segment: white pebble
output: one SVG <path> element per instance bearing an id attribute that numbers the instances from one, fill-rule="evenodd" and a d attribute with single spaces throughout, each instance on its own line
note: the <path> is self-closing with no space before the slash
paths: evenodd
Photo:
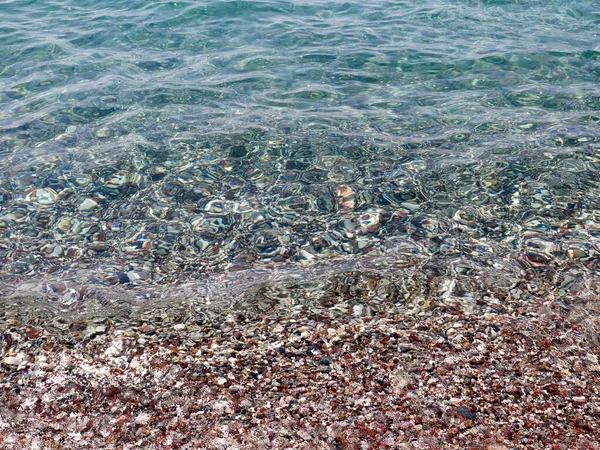
<path id="1" fill-rule="evenodd" d="M 84 212 L 94 210 L 98 205 L 99 204 L 92 199 L 87 198 L 80 204 L 79 209 L 79 210 Z"/>

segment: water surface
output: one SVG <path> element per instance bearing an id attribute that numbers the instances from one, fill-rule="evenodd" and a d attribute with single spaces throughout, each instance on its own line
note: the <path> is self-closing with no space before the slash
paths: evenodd
<path id="1" fill-rule="evenodd" d="M 418 1 L 205 1 L 201 2 L 0 0 L 0 273 L 6 297 L 18 287 L 59 303 L 82 305 L 98 296 L 131 294 L 165 296 L 181 293 L 199 299 L 217 296 L 242 298 L 264 310 L 311 301 L 331 306 L 352 298 L 375 310 L 380 300 L 413 301 L 421 308 L 456 299 L 511 298 L 524 280 L 536 279 L 557 298 L 578 299 L 594 293 L 600 230 L 600 9 L 595 1 L 422 0 Z"/>

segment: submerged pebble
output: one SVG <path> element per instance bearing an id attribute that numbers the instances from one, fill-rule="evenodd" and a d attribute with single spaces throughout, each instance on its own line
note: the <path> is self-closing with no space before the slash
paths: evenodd
<path id="1" fill-rule="evenodd" d="M 92 199 L 88 198 L 87 197 L 79 206 L 79 210 L 83 212 L 88 212 L 92 211 L 97 208 L 98 204 L 97 202 Z"/>
<path id="2" fill-rule="evenodd" d="M 31 201 L 43 206 L 49 206 L 53 204 L 57 201 L 59 197 L 57 193 L 53 189 L 47 188 L 42 189 L 37 189 L 28 194 L 26 198 L 27 201 Z"/>

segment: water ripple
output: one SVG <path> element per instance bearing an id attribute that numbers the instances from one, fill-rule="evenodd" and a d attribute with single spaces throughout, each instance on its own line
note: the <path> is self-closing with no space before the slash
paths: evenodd
<path id="1" fill-rule="evenodd" d="M 476 267 L 487 274 L 488 261 L 514 275 L 517 271 L 506 259 L 526 270 L 573 264 L 590 267 L 600 250 L 598 167 L 600 107 L 600 12 L 593 1 L 428 0 L 412 2 L 284 1 L 103 1 L 0 0 L 0 276 L 8 277 L 88 271 L 84 278 L 92 285 L 107 285 L 123 269 L 139 275 L 139 282 L 167 283 L 178 277 L 193 279 L 212 273 L 254 271 L 287 265 L 302 267 L 355 258 L 366 268 L 368 258 L 451 258 L 464 272 Z M 340 277 L 333 263 L 320 273 Z"/>

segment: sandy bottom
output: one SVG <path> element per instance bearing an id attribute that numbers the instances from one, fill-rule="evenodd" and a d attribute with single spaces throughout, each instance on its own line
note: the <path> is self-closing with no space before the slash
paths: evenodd
<path id="1" fill-rule="evenodd" d="M 566 308 L 539 297 L 517 306 L 492 301 L 474 314 L 464 314 L 458 305 L 439 307 L 413 315 L 402 314 L 393 304 L 371 317 L 310 311 L 301 307 L 269 317 L 247 318 L 237 314 L 204 321 L 161 310 L 134 319 L 104 318 L 71 321 L 57 315 L 2 316 L 0 351 L 0 449 L 289 449 L 600 449 L 600 323 L 598 303 Z"/>

